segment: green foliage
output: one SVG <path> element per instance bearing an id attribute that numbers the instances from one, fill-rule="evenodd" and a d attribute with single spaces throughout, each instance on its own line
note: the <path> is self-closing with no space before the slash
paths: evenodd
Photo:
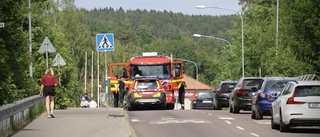
<path id="1" fill-rule="evenodd" d="M 135 55 L 139 55 L 143 52 L 155 52 L 195 62 L 199 68 L 198 75 L 199 80 L 215 88 L 221 80 L 238 80 L 242 75 L 242 52 L 241 19 L 239 15 L 217 16 L 202 16 L 177 14 L 170 11 L 161 12 L 153 10 L 131 10 L 125 11 L 121 8 L 117 10 L 111 8 L 95 9 L 89 11 L 75 8 L 73 0 L 52 1 L 42 0 L 32 1 L 32 61 L 29 56 L 28 17 L 28 1 L 16 2 L 12 0 L 1 0 L 0 5 L 0 16 L 1 22 L 5 22 L 5 28 L 0 28 L 0 78 L 0 105 L 8 103 L 39 93 L 39 84 L 46 67 L 46 54 L 37 52 L 44 38 L 48 37 L 58 52 L 48 54 L 50 67 L 56 54 L 60 54 L 67 64 L 66 66 L 54 67 L 55 75 L 60 78 L 61 85 L 57 86 L 56 108 L 61 109 L 78 106 L 80 96 L 89 91 L 90 82 L 98 83 L 97 69 L 99 69 L 99 83 L 104 83 L 105 75 L 105 68 L 110 63 L 123 63 Z M 244 22 L 244 44 L 245 76 L 259 76 L 261 71 L 261 76 L 297 76 L 309 73 L 319 74 L 320 70 L 320 46 L 319 1 L 297 1 L 281 0 L 280 4 L 278 45 L 276 45 L 276 0 L 269 1 L 265 0 L 240 0 L 239 2 L 243 7 L 242 15 Z M 99 33 L 115 33 L 115 51 L 97 54 L 96 49 L 95 36 Z M 188 62 L 183 62 L 186 74 L 196 78 L 195 64 Z M 222 38 L 228 40 L 231 44 L 215 39 L 201 38 L 192 38 L 194 33 Z M 33 79 L 29 75 L 29 70 L 30 60 L 33 64 Z M 96 95 L 97 83 L 90 90 Z M 114 72 L 121 75 L 121 67 Z M 92 78 L 90 71 L 94 68 Z M 107 62 L 103 61 L 106 56 Z"/>

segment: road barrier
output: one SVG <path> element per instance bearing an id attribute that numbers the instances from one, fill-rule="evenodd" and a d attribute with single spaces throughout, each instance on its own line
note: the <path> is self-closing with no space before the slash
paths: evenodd
<path id="1" fill-rule="evenodd" d="M 45 98 L 38 95 L 36 95 L 8 104 L 4 105 L 0 107 L 0 133 L 1 137 L 4 136 L 8 135 L 8 131 L 9 133 L 11 132 L 20 126 L 21 126 L 26 123 L 31 121 L 36 118 L 36 116 L 44 112 L 45 110 Z"/>

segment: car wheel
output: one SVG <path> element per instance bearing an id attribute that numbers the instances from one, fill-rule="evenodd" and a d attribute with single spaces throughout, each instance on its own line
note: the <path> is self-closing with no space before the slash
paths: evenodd
<path id="1" fill-rule="evenodd" d="M 233 105 L 232 109 L 233 107 L 233 113 L 236 114 L 234 113 L 239 113 L 240 111 L 241 110 L 237 107 Z"/>
<path id="2" fill-rule="evenodd" d="M 166 109 L 170 109 L 173 110 L 174 108 L 174 104 L 168 104 L 170 105 L 166 105 Z"/>
<path id="3" fill-rule="evenodd" d="M 255 120 L 259 120 L 263 119 L 263 114 L 256 110 L 255 111 Z"/>
<path id="4" fill-rule="evenodd" d="M 271 128 L 274 129 L 279 129 L 279 125 L 275 124 L 273 119 L 273 115 L 271 111 Z"/>
<path id="5" fill-rule="evenodd" d="M 287 132 L 289 130 L 290 126 L 291 125 L 285 125 L 282 120 L 282 115 L 280 112 L 280 132 Z"/>
<path id="6" fill-rule="evenodd" d="M 252 108 L 251 113 L 251 119 L 255 119 L 255 112 Z"/>
<path id="7" fill-rule="evenodd" d="M 214 102 L 214 109 L 217 110 L 221 110 L 221 108 L 218 104 L 216 100 Z"/>
<path id="8" fill-rule="evenodd" d="M 134 109 L 135 108 L 131 105 L 128 105 L 127 108 L 128 111 L 133 111 Z"/>
<path id="9" fill-rule="evenodd" d="M 162 110 L 166 110 L 166 104 L 164 104 L 166 103 L 162 104 L 160 109 Z"/>

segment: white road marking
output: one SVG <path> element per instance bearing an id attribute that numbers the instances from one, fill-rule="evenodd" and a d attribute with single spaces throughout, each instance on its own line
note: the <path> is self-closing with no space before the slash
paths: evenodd
<path id="1" fill-rule="evenodd" d="M 148 123 L 151 124 L 176 124 L 189 123 L 193 123 L 197 124 L 201 123 L 199 124 L 204 123 L 213 123 L 210 121 L 196 120 L 188 119 L 190 120 L 172 120 L 158 121 L 152 121 Z"/>
<path id="2" fill-rule="evenodd" d="M 193 123 L 205 123 L 205 121 L 193 121 Z"/>
<path id="3" fill-rule="evenodd" d="M 252 120 L 258 124 L 271 124 L 270 120 Z"/>
<path id="4" fill-rule="evenodd" d="M 131 119 L 132 122 L 139 122 L 139 119 Z"/>
<path id="5" fill-rule="evenodd" d="M 218 117 L 219 119 L 226 120 L 234 120 L 234 118 L 230 117 Z"/>
<path id="6" fill-rule="evenodd" d="M 233 124 L 229 121 L 225 120 L 226 123 L 231 124 Z"/>
<path id="7" fill-rule="evenodd" d="M 210 113 L 208 113 L 208 115 L 213 115 Z"/>
<path id="8" fill-rule="evenodd" d="M 252 135 L 256 137 L 258 137 L 260 136 L 254 133 L 249 133 Z"/>
<path id="9" fill-rule="evenodd" d="M 245 130 L 245 129 L 239 126 L 237 126 L 235 127 L 241 130 Z"/>
<path id="10" fill-rule="evenodd" d="M 161 120 L 169 120 L 176 119 L 171 117 L 167 117 L 165 118 L 161 118 Z"/>

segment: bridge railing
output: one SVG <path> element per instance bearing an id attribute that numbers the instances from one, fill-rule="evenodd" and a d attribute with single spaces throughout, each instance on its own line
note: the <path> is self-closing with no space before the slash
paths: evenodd
<path id="1" fill-rule="evenodd" d="M 298 76 L 297 79 L 303 81 L 310 81 L 311 80 L 312 81 L 313 79 L 314 81 L 317 76 L 316 74 L 305 74 L 307 75 Z"/>
<path id="2" fill-rule="evenodd" d="M 38 95 L 36 95 L 8 104 L 4 105 L 0 107 L 0 135 L 2 136 L 6 136 L 7 134 L 20 126 L 29 121 L 31 121 L 36 118 L 36 116 L 43 112 L 45 107 L 45 98 Z"/>

